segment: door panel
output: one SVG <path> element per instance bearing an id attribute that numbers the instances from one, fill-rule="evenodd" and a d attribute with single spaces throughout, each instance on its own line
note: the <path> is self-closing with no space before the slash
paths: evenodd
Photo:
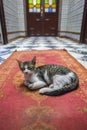
<path id="1" fill-rule="evenodd" d="M 29 25 L 29 30 L 28 28 L 29 32 L 29 35 L 33 36 L 34 35 L 42 35 L 42 19 L 40 18 L 40 14 L 35 14 L 37 13 L 33 14 L 29 14 L 29 23 L 28 21 Z"/>
<path id="2" fill-rule="evenodd" d="M 29 36 L 35 36 L 33 35 L 38 36 L 38 35 L 41 36 L 50 36 L 50 35 L 52 36 L 57 35 L 58 25 L 57 27 L 58 23 L 58 1 L 56 0 L 28 0 L 28 22 L 27 20 L 28 26 L 28 32 Z"/>
<path id="3" fill-rule="evenodd" d="M 44 35 L 51 35 L 52 36 L 57 35 L 57 22 L 56 15 L 54 14 L 45 14 L 44 19 Z"/>

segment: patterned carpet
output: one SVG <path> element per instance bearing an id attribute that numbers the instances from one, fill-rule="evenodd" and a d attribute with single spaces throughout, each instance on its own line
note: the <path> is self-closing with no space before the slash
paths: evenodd
<path id="1" fill-rule="evenodd" d="M 75 43 L 69 40 L 59 38 L 55 37 L 31 37 L 29 38 L 21 38 L 6 45 L 0 45 L 0 64 L 1 64 L 16 50 L 20 51 L 23 50 L 42 50 L 57 49 L 65 49 L 75 58 L 86 68 L 87 68 L 87 45 L 85 44 Z"/>
<path id="2" fill-rule="evenodd" d="M 87 70 L 72 57 L 67 51 L 63 50 L 45 50 L 41 51 L 35 50 L 37 51 L 17 51 L 12 54 L 8 60 L 2 64 L 0 66 L 0 130 L 87 130 Z M 37 58 L 37 66 L 45 64 L 52 64 L 52 63 L 56 64 L 63 65 L 71 69 L 75 72 L 76 72 L 79 78 L 79 86 L 77 90 L 71 92 L 61 96 L 53 96 L 40 95 L 38 91 L 29 91 L 29 90 L 24 84 L 24 76 L 22 72 L 20 70 L 17 62 L 16 59 L 23 61 L 30 59 L 32 59 L 35 55 Z M 67 61 L 68 58 L 68 63 Z"/>

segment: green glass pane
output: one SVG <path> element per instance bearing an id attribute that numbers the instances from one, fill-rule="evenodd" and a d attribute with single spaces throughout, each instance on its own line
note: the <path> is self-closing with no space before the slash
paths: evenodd
<path id="1" fill-rule="evenodd" d="M 40 0 L 37 0 L 36 3 L 39 4 L 40 4 Z"/>
<path id="2" fill-rule="evenodd" d="M 28 3 L 31 4 L 33 3 L 33 0 L 28 0 Z"/>
<path id="3" fill-rule="evenodd" d="M 45 0 L 45 4 L 48 4 L 49 2 L 49 0 Z"/>
<path id="4" fill-rule="evenodd" d="M 56 0 L 53 0 L 53 4 L 56 4 Z"/>

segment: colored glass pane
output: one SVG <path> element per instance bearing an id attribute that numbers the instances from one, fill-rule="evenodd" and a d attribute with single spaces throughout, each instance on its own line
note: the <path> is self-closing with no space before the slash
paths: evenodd
<path id="1" fill-rule="evenodd" d="M 40 8 L 40 4 L 38 4 L 37 3 L 36 8 Z"/>
<path id="2" fill-rule="evenodd" d="M 49 7 L 48 11 L 51 12 L 52 12 L 52 7 Z"/>
<path id="3" fill-rule="evenodd" d="M 33 4 L 36 5 L 36 0 L 33 0 Z"/>
<path id="4" fill-rule="evenodd" d="M 45 0 L 45 4 L 48 4 L 49 2 L 49 0 Z"/>
<path id="5" fill-rule="evenodd" d="M 48 8 L 45 8 L 45 12 L 48 12 Z"/>
<path id="6" fill-rule="evenodd" d="M 29 12 L 33 12 L 33 9 L 29 9 Z"/>
<path id="7" fill-rule="evenodd" d="M 56 12 L 56 10 L 57 9 L 53 8 L 52 12 Z"/>
<path id="8" fill-rule="evenodd" d="M 45 4 L 45 8 L 49 8 L 49 4 Z"/>
<path id="9" fill-rule="evenodd" d="M 56 4 L 52 4 L 52 8 L 56 8 Z"/>
<path id="10" fill-rule="evenodd" d="M 56 0 L 53 0 L 53 4 L 56 4 Z"/>
<path id="11" fill-rule="evenodd" d="M 37 0 L 36 3 L 39 4 L 40 4 L 40 0 Z"/>
<path id="12" fill-rule="evenodd" d="M 37 12 L 37 10 L 35 6 L 33 9 L 33 12 Z"/>
<path id="13" fill-rule="evenodd" d="M 49 5 L 52 5 L 52 0 L 49 0 Z"/>
<path id="14" fill-rule="evenodd" d="M 33 4 L 29 4 L 29 8 L 33 8 L 35 6 Z"/>
<path id="15" fill-rule="evenodd" d="M 40 8 L 37 8 L 37 13 L 40 13 Z"/>
<path id="16" fill-rule="evenodd" d="M 33 0 L 28 0 L 28 3 L 31 4 L 33 3 Z"/>

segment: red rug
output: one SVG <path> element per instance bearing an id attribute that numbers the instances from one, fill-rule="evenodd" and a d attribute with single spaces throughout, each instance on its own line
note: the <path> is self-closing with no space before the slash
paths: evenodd
<path id="1" fill-rule="evenodd" d="M 46 51 L 28 51 L 14 52 L 0 67 L 0 130 L 86 130 L 87 128 L 87 70 L 74 59 L 67 51 L 63 50 L 48 50 Z M 24 79 L 23 75 L 19 69 L 16 59 L 23 61 L 31 59 L 36 55 L 37 57 L 37 66 L 44 64 L 51 64 L 51 63 L 63 65 L 68 67 L 77 73 L 79 77 L 80 82 L 79 84 L 79 88 L 76 90 L 61 96 L 52 97 L 39 95 L 38 91 L 34 91 L 32 92 L 30 91 L 23 85 Z"/>

